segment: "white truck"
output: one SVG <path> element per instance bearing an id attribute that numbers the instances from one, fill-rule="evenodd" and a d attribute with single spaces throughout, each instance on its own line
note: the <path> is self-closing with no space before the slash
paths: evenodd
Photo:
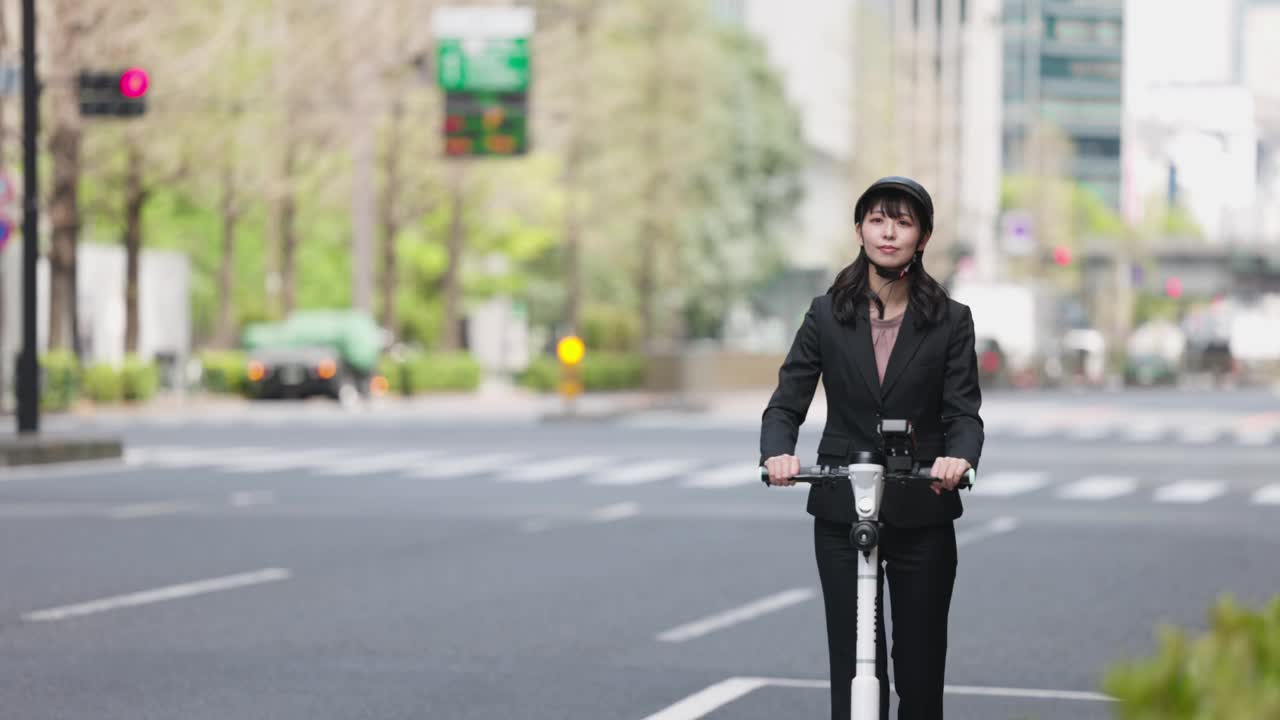
<path id="1" fill-rule="evenodd" d="M 1063 299 L 1048 288 L 1028 283 L 1000 282 L 964 282 L 950 289 L 951 296 L 972 309 L 975 328 L 975 343 L 984 385 L 1010 385 L 1023 388 L 1058 384 L 1070 380 L 1095 384 L 1103 381 L 1105 361 L 1105 344 L 1100 333 L 1080 323 L 1069 323 Z"/>

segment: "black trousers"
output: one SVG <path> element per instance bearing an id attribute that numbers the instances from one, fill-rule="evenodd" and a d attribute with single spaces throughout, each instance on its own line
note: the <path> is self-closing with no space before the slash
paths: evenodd
<path id="1" fill-rule="evenodd" d="M 949 607 L 956 575 L 957 551 L 954 524 L 948 524 L 908 529 L 881 524 L 879 551 L 879 589 L 876 611 L 877 641 L 876 675 L 880 681 L 880 720 L 888 720 L 890 691 L 884 622 L 884 580 L 887 575 L 893 628 L 892 648 L 893 676 L 899 698 L 898 720 L 942 720 Z M 851 682 L 855 672 L 857 563 L 859 554 L 850 543 L 850 525 L 815 518 L 815 552 L 824 597 L 830 664 L 832 720 L 850 720 Z"/>

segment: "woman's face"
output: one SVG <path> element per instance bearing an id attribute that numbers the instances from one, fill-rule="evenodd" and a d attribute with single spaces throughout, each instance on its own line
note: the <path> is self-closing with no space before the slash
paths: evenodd
<path id="1" fill-rule="evenodd" d="M 897 217 L 892 217 L 886 213 L 882 205 L 878 204 L 867 212 L 857 229 L 867 255 L 875 264 L 889 268 L 899 268 L 905 266 L 918 250 L 922 250 L 928 238 L 922 238 L 919 226 L 905 206 Z"/>

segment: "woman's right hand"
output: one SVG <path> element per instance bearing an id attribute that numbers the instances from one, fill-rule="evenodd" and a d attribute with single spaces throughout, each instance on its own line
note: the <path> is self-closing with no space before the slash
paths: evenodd
<path id="1" fill-rule="evenodd" d="M 766 459 L 765 466 L 769 474 L 769 484 L 777 486 L 791 486 L 797 482 L 791 479 L 800 472 L 800 464 L 798 458 L 792 455 L 780 455 Z"/>

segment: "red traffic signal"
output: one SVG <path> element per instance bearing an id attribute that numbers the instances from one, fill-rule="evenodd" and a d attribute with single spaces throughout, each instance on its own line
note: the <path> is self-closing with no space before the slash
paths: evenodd
<path id="1" fill-rule="evenodd" d="M 119 85 L 121 94 L 126 98 L 135 99 L 140 98 L 145 95 L 149 86 L 149 77 L 145 70 L 137 67 L 127 69 L 121 76 Z"/>
<path id="2" fill-rule="evenodd" d="M 1174 299 L 1180 298 L 1183 293 L 1183 285 L 1179 277 L 1175 276 L 1167 278 L 1165 285 L 1165 291 L 1167 296 Z"/>
<path id="3" fill-rule="evenodd" d="M 1053 259 L 1055 263 L 1060 266 L 1065 266 L 1070 264 L 1072 260 L 1072 254 L 1069 247 L 1058 245 L 1053 250 Z"/>

